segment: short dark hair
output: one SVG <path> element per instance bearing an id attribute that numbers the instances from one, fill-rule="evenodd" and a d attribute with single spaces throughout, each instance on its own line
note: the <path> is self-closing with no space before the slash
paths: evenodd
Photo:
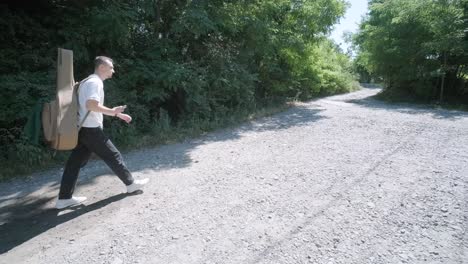
<path id="1" fill-rule="evenodd" d="M 110 58 L 105 56 L 99 56 L 95 58 L 94 63 L 95 69 L 96 69 L 101 65 L 103 64 L 108 65 L 110 61 L 112 64 L 113 62 L 114 61 Z"/>

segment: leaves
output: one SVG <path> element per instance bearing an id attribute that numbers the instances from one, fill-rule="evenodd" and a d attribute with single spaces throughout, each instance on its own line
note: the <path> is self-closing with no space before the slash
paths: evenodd
<path id="1" fill-rule="evenodd" d="M 456 71 L 468 63 L 468 44 L 466 36 L 467 1 L 455 0 L 400 0 L 378 1 L 370 1 L 370 9 L 369 16 L 362 22 L 359 34 L 355 38 L 355 42 L 359 47 L 360 52 L 357 59 L 362 71 L 363 67 L 374 76 L 382 76 L 389 89 L 403 89 L 416 94 L 421 98 L 429 99 L 434 97 L 442 76 L 447 76 L 447 93 L 456 96 L 459 91 L 460 84 L 467 81 L 458 79 Z"/>
<path id="2" fill-rule="evenodd" d="M 80 80 L 93 71 L 92 61 L 98 54 L 113 58 L 116 72 L 113 79 L 106 81 L 106 106 L 127 104 L 136 126 L 129 129 L 114 121 L 105 122 L 111 134 L 126 143 L 125 135 L 140 135 L 152 132 L 161 120 L 174 122 L 188 120 L 211 120 L 237 109 L 252 109 L 261 102 L 281 98 L 293 97 L 299 93 L 304 100 L 318 94 L 350 91 L 353 78 L 348 67 L 342 66 L 349 64 L 349 58 L 343 55 L 323 38 L 346 9 L 345 0 L 317 0 L 311 1 L 269 0 L 235 1 L 208 0 L 190 1 L 185 0 L 73 1 L 58 0 L 54 1 L 40 1 L 33 6 L 3 5 L 0 9 L 0 26 L 6 29 L 0 37 L 0 60 L 4 63 L 0 66 L 3 104 L 0 104 L 0 121 L 3 127 L 21 128 L 36 101 L 50 99 L 55 93 L 56 47 L 73 49 L 75 79 Z M 8 133 L 8 144 L 15 144 L 21 137 L 20 133 Z"/>

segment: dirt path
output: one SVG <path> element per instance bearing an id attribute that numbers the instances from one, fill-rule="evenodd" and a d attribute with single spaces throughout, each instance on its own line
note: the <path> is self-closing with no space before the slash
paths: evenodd
<path id="1" fill-rule="evenodd" d="M 61 171 L 55 170 L 34 175 L 28 180 L 18 180 L 0 184 L 0 263 L 113 263 L 221 263 L 357 263 L 468 263 L 468 236 L 466 232 L 468 219 L 468 113 L 433 109 L 408 105 L 390 105 L 370 99 L 379 89 L 364 89 L 354 93 L 326 98 L 299 105 L 285 112 L 231 129 L 223 130 L 183 143 L 128 153 L 124 156 L 135 177 L 150 177 L 151 181 L 144 193 L 130 196 L 123 194 L 124 187 L 101 161 L 90 162 L 82 172 L 76 194 L 88 197 L 87 205 L 58 213 L 53 207 Z"/>

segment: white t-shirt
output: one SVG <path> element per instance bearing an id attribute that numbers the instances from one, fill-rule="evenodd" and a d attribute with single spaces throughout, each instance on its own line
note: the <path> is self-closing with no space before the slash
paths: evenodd
<path id="1" fill-rule="evenodd" d="M 79 114 L 79 121 L 78 126 L 82 121 L 88 111 L 86 107 L 86 101 L 91 99 L 98 101 L 100 105 L 104 105 L 104 97 L 103 82 L 97 74 L 91 74 L 86 81 L 80 84 L 78 92 Z M 103 127 L 103 114 L 98 112 L 91 111 L 82 126 L 85 127 L 95 128 L 96 127 Z"/>

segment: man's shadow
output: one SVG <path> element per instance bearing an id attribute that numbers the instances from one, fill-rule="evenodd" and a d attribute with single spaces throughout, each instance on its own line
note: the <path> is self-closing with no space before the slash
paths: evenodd
<path id="1" fill-rule="evenodd" d="M 134 194 L 121 193 L 117 195 L 113 196 L 86 206 L 82 205 L 70 208 L 70 209 L 60 211 L 56 209 L 47 209 L 38 213 L 30 215 L 28 217 L 12 219 L 7 223 L 0 225 L 0 254 L 5 253 L 19 245 L 42 233 L 63 223 L 85 214 L 92 211 L 97 210 L 112 203 Z"/>

